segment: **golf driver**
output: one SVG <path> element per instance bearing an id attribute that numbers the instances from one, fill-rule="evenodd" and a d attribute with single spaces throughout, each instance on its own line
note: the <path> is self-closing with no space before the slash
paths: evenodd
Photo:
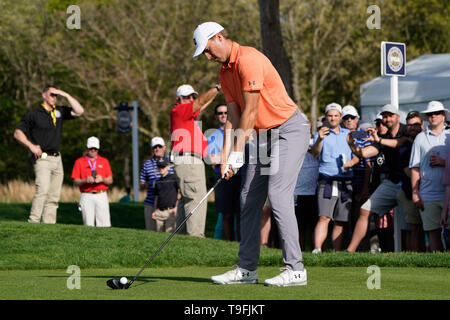
<path id="1" fill-rule="evenodd" d="M 159 253 L 163 248 L 170 240 L 181 228 L 197 209 L 208 197 L 210 195 L 223 179 L 219 178 L 214 185 L 207 193 L 191 211 L 180 224 L 171 234 L 147 262 L 139 271 L 136 275 L 131 281 L 127 283 L 122 283 L 126 281 L 120 281 L 121 278 L 113 278 L 108 280 L 107 283 L 108 286 L 113 289 L 128 289 L 134 282 L 139 276 L 142 272 L 151 262 Z"/>

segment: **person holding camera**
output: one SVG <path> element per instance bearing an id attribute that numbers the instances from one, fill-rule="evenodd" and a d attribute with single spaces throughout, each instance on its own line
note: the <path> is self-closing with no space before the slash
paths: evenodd
<path id="1" fill-rule="evenodd" d="M 46 85 L 42 91 L 43 102 L 35 108 L 28 111 L 16 128 L 14 134 L 14 138 L 21 144 L 28 148 L 31 153 L 31 161 L 34 166 L 36 191 L 32 201 L 28 222 L 33 223 L 38 223 L 55 224 L 56 220 L 57 212 L 64 175 L 63 166 L 60 151 L 61 136 L 63 121 L 73 119 L 82 115 L 84 111 L 84 109 L 77 100 L 67 93 L 59 89 L 52 85 Z M 70 107 L 56 105 L 58 96 L 64 97 L 69 103 Z"/>
<path id="2" fill-rule="evenodd" d="M 88 226 L 107 227 L 111 226 L 110 218 L 109 203 L 107 195 L 108 186 L 113 183 L 113 176 L 108 159 L 101 157 L 98 153 L 100 146 L 99 138 L 93 136 L 87 139 L 87 154 L 77 159 L 72 170 L 72 178 L 75 186 L 79 187 L 81 193 L 80 204 L 83 220 L 83 224 Z"/>
<path id="3" fill-rule="evenodd" d="M 374 213 L 381 217 L 397 206 L 397 186 L 400 182 L 404 173 L 399 162 L 398 149 L 408 138 L 406 126 L 400 122 L 399 110 L 387 103 L 380 111 L 384 123 L 389 129 L 386 134 L 379 136 L 375 130 L 370 130 L 372 144 L 363 148 L 356 146 L 353 139 L 349 134 L 348 141 L 353 153 L 360 157 L 368 158 L 377 156 L 381 151 L 384 155 L 386 164 L 388 171 L 386 178 L 381 183 L 366 202 L 361 207 L 360 214 L 356 223 L 352 238 L 347 250 L 349 252 L 355 252 L 366 234 L 368 229 L 370 216 Z"/>
<path id="4" fill-rule="evenodd" d="M 332 234 L 333 249 L 337 250 L 341 250 L 344 236 L 344 227 L 348 223 L 351 211 L 352 203 L 352 180 L 353 174 L 351 167 L 353 164 L 351 150 L 347 143 L 347 137 L 351 130 L 340 127 L 342 116 L 342 109 L 340 105 L 336 103 L 332 103 L 326 106 L 325 113 L 325 119 L 323 125 L 314 136 L 314 144 L 311 149 L 312 154 L 319 160 L 319 182 L 317 194 L 319 215 L 319 220 L 316 225 L 314 235 L 314 254 L 322 252 L 322 246 L 327 237 L 329 221 L 333 220 L 334 224 Z"/>

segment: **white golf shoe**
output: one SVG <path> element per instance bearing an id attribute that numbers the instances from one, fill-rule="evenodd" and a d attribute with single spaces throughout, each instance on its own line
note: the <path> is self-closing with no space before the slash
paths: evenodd
<path id="1" fill-rule="evenodd" d="M 268 279 L 264 281 L 264 285 L 269 286 L 284 286 L 282 287 L 291 286 L 298 286 L 307 285 L 307 273 L 305 268 L 303 271 L 294 271 L 286 268 L 282 268 L 279 270 L 285 270 L 281 274 L 275 277 Z"/>
<path id="2" fill-rule="evenodd" d="M 258 283 L 258 277 L 257 270 L 251 271 L 235 266 L 235 269 L 227 272 L 223 274 L 211 277 L 212 281 L 217 284 L 254 284 Z"/>

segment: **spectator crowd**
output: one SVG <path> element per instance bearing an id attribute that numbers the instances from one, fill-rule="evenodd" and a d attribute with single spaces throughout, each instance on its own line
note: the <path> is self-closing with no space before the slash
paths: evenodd
<path id="1" fill-rule="evenodd" d="M 252 99 L 248 93 L 257 83 L 248 80 L 248 88 L 243 88 L 244 95 L 234 87 L 234 77 L 245 76 L 225 67 L 238 54 L 245 54 L 270 66 L 262 55 L 232 42 L 219 24 L 208 23 L 204 28 L 213 30 L 208 39 L 200 26 L 194 34 L 197 48 L 195 57 L 203 53 L 210 60 L 214 57 L 222 63 L 221 76 L 225 98 L 231 102 L 217 104 L 213 112 L 218 126 L 209 132 L 202 132 L 198 117 L 214 100 L 223 89 L 219 83 L 200 95 L 190 84 L 178 86 L 170 116 L 170 152 L 163 137 L 152 137 L 151 142 L 151 156 L 143 163 L 140 174 L 140 187 L 147 190 L 144 206 L 145 229 L 154 231 L 171 232 L 184 223 L 179 232 L 198 237 L 205 237 L 207 203 L 197 206 L 206 192 L 205 164 L 212 167 L 215 180 L 224 178 L 215 190 L 215 208 L 218 213 L 215 238 L 241 242 L 242 256 L 254 263 L 258 257 L 249 256 L 258 250 L 246 234 L 259 235 L 260 247 L 282 247 L 287 259 L 302 261 L 300 257 L 294 257 L 299 245 L 304 252 L 309 242 L 312 253 L 319 254 L 327 250 L 354 252 L 359 251 L 382 252 L 394 251 L 394 217 L 400 228 L 401 246 L 403 250 L 422 252 L 447 250 L 448 242 L 447 233 L 450 226 L 450 113 L 440 101 L 430 101 L 424 111 L 409 111 L 405 123 L 401 123 L 399 110 L 390 104 L 383 106 L 375 119 L 361 120 L 357 109 L 352 105 L 342 106 L 334 102 L 325 106 L 325 114 L 316 122 L 317 132 L 306 134 L 312 125 L 283 92 L 277 98 L 290 107 L 277 114 L 271 113 L 270 101 L 254 105 L 261 113 L 240 112 L 236 101 L 243 98 Z M 59 149 L 63 122 L 80 116 L 85 111 L 78 101 L 66 92 L 49 85 L 42 90 L 42 104 L 25 115 L 14 133 L 15 138 L 29 150 L 36 175 L 36 190 L 28 221 L 32 223 L 55 223 L 63 176 L 61 156 Z M 89 137 L 84 155 L 77 159 L 72 170 L 72 180 L 81 192 L 80 207 L 85 225 L 111 227 L 107 190 L 114 181 L 108 159 L 99 155 L 100 141 L 97 137 Z M 227 59 L 210 54 L 218 48 L 208 46 L 219 41 L 230 55 Z M 289 204 L 294 197 L 297 227 L 292 224 Z M 250 64 L 242 67 L 255 77 L 263 76 Z M 57 96 L 65 97 L 71 106 L 56 106 Z M 250 129 L 254 130 L 236 130 L 233 137 L 230 129 Z M 278 79 L 275 71 L 271 69 L 273 79 Z M 263 142 L 264 130 L 270 132 Z M 290 168 L 295 171 L 294 176 L 286 171 Z M 196 212 L 186 220 L 195 207 Z M 279 80 L 274 86 L 282 87 Z M 275 127 L 282 136 L 277 137 Z"/>
<path id="2" fill-rule="evenodd" d="M 350 105 L 342 107 L 335 102 L 325 106 L 325 114 L 316 122 L 317 132 L 310 136 L 310 144 L 299 173 L 293 194 L 301 249 L 305 250 L 308 244 L 315 255 L 327 250 L 354 252 L 358 251 L 383 252 L 394 251 L 394 215 L 401 231 L 401 246 L 403 250 L 422 252 L 447 250 L 450 198 L 450 113 L 440 101 L 431 101 L 423 112 L 411 111 L 406 115 L 406 124 L 400 123 L 400 112 L 390 104 L 383 106 L 373 121 L 362 121 L 356 108 Z M 182 85 L 177 89 L 176 102 L 171 113 L 171 152 L 167 150 L 163 137 L 153 137 L 151 141 L 151 156 L 141 165 L 140 188 L 148 190 L 144 203 L 144 217 L 146 230 L 172 232 L 206 193 L 205 163 L 212 166 L 215 180 L 221 178 L 221 164 L 227 161 L 222 156 L 228 112 L 227 103 L 216 104 L 214 111 L 217 127 L 208 134 L 202 132 L 198 123 L 199 114 L 211 103 L 221 90 L 220 84 L 200 95 L 189 85 Z M 82 107 L 74 98 L 52 86 L 43 89 L 43 102 L 40 107 L 29 112 L 18 125 L 15 137 L 31 151 L 36 174 L 36 194 L 32 204 L 29 222 L 55 223 L 57 206 L 62 180 L 62 170 L 59 149 L 62 115 L 69 119 L 82 114 Z M 109 161 L 99 155 L 100 143 L 98 137 L 90 137 L 87 142 L 85 154 L 75 162 L 72 172 L 73 183 L 81 190 L 80 209 L 85 225 L 111 227 L 107 194 L 108 186 L 113 183 Z M 215 206 L 218 216 L 214 238 L 240 241 L 240 196 L 246 176 L 244 168 L 229 180 L 225 180 L 215 189 Z M 280 247 L 280 237 L 268 197 L 261 209 L 260 242 L 262 247 Z M 192 216 L 181 231 L 193 236 L 204 237 L 206 220 L 206 202 Z M 56 95 L 65 95 L 77 113 L 66 107 L 55 107 Z M 245 163 L 250 161 L 256 135 L 252 135 L 246 144 Z M 37 147 L 32 141 L 41 141 Z"/>

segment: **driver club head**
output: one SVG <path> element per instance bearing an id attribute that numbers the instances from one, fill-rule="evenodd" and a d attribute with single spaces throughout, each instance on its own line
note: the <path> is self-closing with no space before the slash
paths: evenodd
<path id="1" fill-rule="evenodd" d="M 129 287 L 129 283 L 123 284 L 121 284 L 119 278 L 114 278 L 107 280 L 106 284 L 112 289 L 128 289 Z"/>

